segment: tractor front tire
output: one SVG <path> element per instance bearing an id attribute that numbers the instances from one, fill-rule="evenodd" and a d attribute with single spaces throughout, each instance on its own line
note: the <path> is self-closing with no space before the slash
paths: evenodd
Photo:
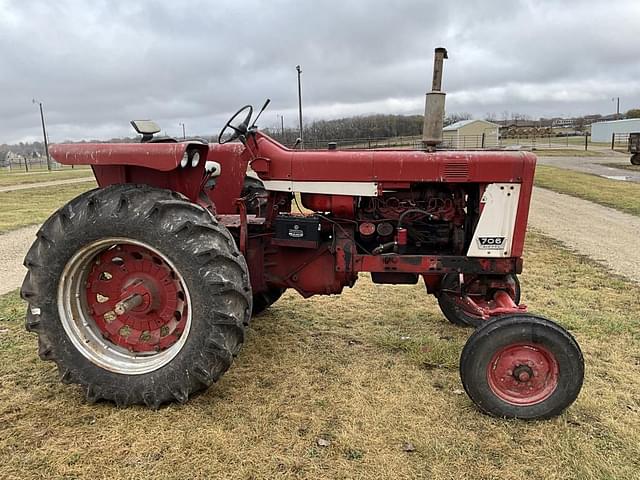
<path id="1" fill-rule="evenodd" d="M 632 165 L 640 165 L 640 153 L 636 153 L 631 156 L 630 161 Z"/>
<path id="2" fill-rule="evenodd" d="M 584 360 L 579 346 L 569 332 L 556 323 L 541 317 L 525 314 L 499 317 L 484 324 L 470 336 L 462 351 L 460 361 L 460 376 L 466 392 L 481 411 L 499 418 L 542 419 L 556 416 L 575 401 L 581 389 L 584 375 Z"/>
<path id="3" fill-rule="evenodd" d="M 186 200 L 178 193 L 146 186 L 125 184 L 90 191 L 70 201 L 44 223 L 25 259 L 27 272 L 20 294 L 27 302 L 26 329 L 38 334 L 40 358 L 56 362 L 62 382 L 81 385 L 88 401 L 108 400 L 120 406 L 143 404 L 155 409 L 165 402 L 186 402 L 191 395 L 208 387 L 228 369 L 243 343 L 252 308 L 252 298 L 247 267 L 230 234 L 204 209 Z"/>

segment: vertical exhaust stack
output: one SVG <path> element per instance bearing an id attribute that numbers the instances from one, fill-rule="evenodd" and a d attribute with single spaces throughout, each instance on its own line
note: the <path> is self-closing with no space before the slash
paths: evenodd
<path id="1" fill-rule="evenodd" d="M 445 100 L 446 94 L 441 91 L 443 67 L 444 59 L 448 58 L 446 48 L 439 47 L 435 49 L 432 86 L 432 90 L 426 94 L 425 110 L 423 130 L 423 145 L 425 149 L 430 151 L 435 150 L 435 147 L 442 142 L 442 138 L 443 122 L 445 110 Z"/>

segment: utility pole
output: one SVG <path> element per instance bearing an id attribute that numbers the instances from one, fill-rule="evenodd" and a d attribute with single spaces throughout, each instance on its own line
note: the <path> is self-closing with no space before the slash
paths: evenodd
<path id="1" fill-rule="evenodd" d="M 47 167 L 48 171 L 51 171 L 51 164 L 48 146 L 48 142 L 45 123 L 43 111 L 43 103 L 35 99 L 32 99 L 32 103 L 35 104 L 37 103 L 39 106 L 42 128 L 43 132 L 43 136 L 45 148 L 45 152 L 47 161 Z"/>
<path id="2" fill-rule="evenodd" d="M 281 131 L 281 136 L 280 140 L 282 144 L 285 144 L 286 143 L 285 139 L 284 122 L 284 116 L 282 115 L 278 115 L 280 121 Z"/>
<path id="3" fill-rule="evenodd" d="M 186 139 L 185 126 L 185 124 L 184 123 L 180 123 L 178 124 L 182 127 L 183 139 L 183 140 Z"/>
<path id="4" fill-rule="evenodd" d="M 303 127 L 302 107 L 301 86 L 301 76 L 302 70 L 300 65 L 297 65 L 296 68 L 298 75 L 297 77 L 298 81 L 298 92 L 299 114 L 299 137 L 301 141 L 300 145 L 302 149 L 304 148 Z"/>

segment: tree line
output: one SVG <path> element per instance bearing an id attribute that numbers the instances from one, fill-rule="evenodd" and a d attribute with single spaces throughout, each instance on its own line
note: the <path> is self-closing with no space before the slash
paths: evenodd
<path id="1" fill-rule="evenodd" d="M 314 142 L 326 142 L 344 139 L 367 139 L 412 136 L 421 136 L 423 127 L 424 115 L 394 115 L 374 114 L 376 115 L 354 116 L 328 120 L 316 120 L 303 126 L 303 132 L 305 143 Z M 264 129 L 266 133 L 282 143 L 287 144 L 293 144 L 299 136 L 299 128 L 285 128 L 285 129 L 269 127 Z M 453 113 L 445 116 L 444 126 L 463 120 L 472 118 L 469 113 Z"/>

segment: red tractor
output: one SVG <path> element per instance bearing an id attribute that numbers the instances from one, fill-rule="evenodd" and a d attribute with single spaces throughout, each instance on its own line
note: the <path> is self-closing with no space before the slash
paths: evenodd
<path id="1" fill-rule="evenodd" d="M 533 154 L 522 152 L 469 152 L 401 150 L 291 150 L 260 131 L 251 121 L 253 108 L 246 105 L 226 123 L 215 146 L 200 140 L 178 140 L 152 137 L 159 129 L 149 122 L 132 122 L 143 136 L 140 144 L 62 144 L 51 146 L 51 156 L 64 165 L 91 165 L 99 186 L 70 201 L 44 223 L 26 257 L 27 274 L 20 293 L 27 302 L 26 328 L 39 336 L 39 357 L 56 362 L 62 382 L 81 384 L 89 401 L 106 400 L 121 406 L 141 403 L 153 408 L 170 401 L 186 402 L 191 395 L 210 386 L 228 369 L 241 348 L 250 319 L 276 302 L 287 288 L 305 297 L 336 294 L 356 283 L 359 272 L 370 272 L 372 281 L 379 284 L 416 284 L 422 277 L 428 293 L 435 294 L 445 317 L 455 325 L 476 327 L 463 350 L 459 364 L 463 388 L 481 410 L 494 416 L 531 419 L 557 415 L 575 400 L 582 386 L 584 367 L 579 345 L 564 328 L 547 319 L 529 314 L 520 302 L 519 275 L 536 160 Z"/>

